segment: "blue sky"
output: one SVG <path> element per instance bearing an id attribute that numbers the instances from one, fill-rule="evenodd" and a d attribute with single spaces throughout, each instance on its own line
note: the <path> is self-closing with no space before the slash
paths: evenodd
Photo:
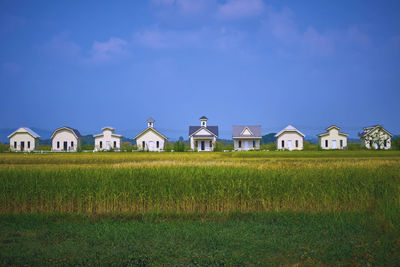
<path id="1" fill-rule="evenodd" d="M 259 124 L 263 126 L 263 133 L 277 132 L 290 123 L 307 135 L 315 135 L 331 124 L 336 124 L 355 137 L 364 125 L 381 124 L 393 133 L 400 133 L 399 113 L 400 83 L 400 1 L 323 1 L 195 0 L 103 1 L 2 1 L 0 3 L 0 87 L 1 93 L 0 128 L 14 128 L 27 126 L 50 130 L 66 125 L 79 129 L 84 134 L 97 134 L 103 126 L 110 125 L 130 138 L 147 126 L 145 120 L 150 116 L 156 118 L 155 126 L 172 138 L 187 137 L 189 125 L 198 125 L 200 116 L 207 115 L 210 125 L 220 125 L 220 137 L 230 138 L 232 125 Z"/>

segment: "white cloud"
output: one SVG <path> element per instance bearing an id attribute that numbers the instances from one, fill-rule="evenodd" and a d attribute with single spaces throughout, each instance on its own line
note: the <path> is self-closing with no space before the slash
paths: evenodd
<path id="1" fill-rule="evenodd" d="M 241 18 L 250 17 L 261 14 L 264 10 L 265 6 L 262 0 L 230 0 L 225 3 L 219 6 L 217 16 L 224 19 L 236 19 Z"/>
<path id="2" fill-rule="evenodd" d="M 95 41 L 92 47 L 92 59 L 96 61 L 101 61 L 108 60 L 114 56 L 123 55 L 121 54 L 126 54 L 127 52 L 126 48 L 128 43 L 124 40 L 119 38 L 113 37 L 111 37 L 108 41 L 104 42 Z"/>

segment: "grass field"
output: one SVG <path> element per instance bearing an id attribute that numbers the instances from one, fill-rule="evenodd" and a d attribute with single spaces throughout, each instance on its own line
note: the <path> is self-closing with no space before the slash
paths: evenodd
<path id="1" fill-rule="evenodd" d="M 96 265 L 100 263 L 120 265 L 280 265 L 395 265 L 400 262 L 400 151 L 304 151 L 298 152 L 175 153 L 96 153 L 24 154 L 4 153 L 0 155 L 0 265 Z"/>

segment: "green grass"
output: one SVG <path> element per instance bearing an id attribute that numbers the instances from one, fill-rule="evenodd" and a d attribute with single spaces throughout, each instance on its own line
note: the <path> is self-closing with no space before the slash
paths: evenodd
<path id="1" fill-rule="evenodd" d="M 280 264 L 295 265 L 339 265 L 352 263 L 364 265 L 394 265 L 399 262 L 400 245 L 399 240 L 383 234 L 364 213 L 310 213 L 271 212 L 259 214 L 255 213 L 211 214 L 200 216 L 195 214 L 177 215 L 153 214 L 129 216 L 108 216 L 102 217 L 58 214 L 46 215 L 33 214 L 27 215 L 0 215 L 0 265 L 34 265 L 38 266 L 49 265 L 90 265 L 141 266 L 152 265 L 209 266 L 276 265 Z"/>
<path id="2" fill-rule="evenodd" d="M 400 151 L 338 151 L 256 152 L 228 153 L 118 153 L 0 154 L 0 265 L 157 265 L 216 265 L 309 265 L 394 265 L 400 261 Z"/>

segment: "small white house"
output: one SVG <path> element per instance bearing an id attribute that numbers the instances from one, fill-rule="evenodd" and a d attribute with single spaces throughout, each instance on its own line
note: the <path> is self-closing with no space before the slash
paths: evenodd
<path id="1" fill-rule="evenodd" d="M 162 151 L 164 150 L 164 146 L 167 139 L 168 138 L 154 128 L 154 124 L 155 120 L 154 119 L 150 117 L 147 121 L 148 125 L 149 126 L 135 137 L 134 138 L 136 141 L 137 146 L 139 150 L 152 151 Z"/>
<path id="2" fill-rule="evenodd" d="M 12 151 L 16 151 L 29 152 L 37 149 L 39 144 L 39 140 L 40 136 L 32 130 L 29 128 L 25 127 L 21 127 L 9 135 L 8 137 L 10 141 L 10 150 Z"/>
<path id="3" fill-rule="evenodd" d="M 122 135 L 115 134 L 115 129 L 111 127 L 104 127 L 101 134 L 93 135 L 95 142 L 94 151 L 108 151 L 112 149 L 115 151 L 120 151 L 122 142 Z"/>
<path id="4" fill-rule="evenodd" d="M 203 115 L 200 119 L 201 123 L 200 126 L 189 126 L 189 136 L 191 149 L 195 151 L 213 151 L 215 147 L 216 140 L 218 136 L 218 126 L 207 126 L 207 122 L 208 118 L 204 116 Z"/>
<path id="5" fill-rule="evenodd" d="M 391 147 L 391 140 L 392 134 L 379 125 L 374 125 L 376 126 L 372 126 L 363 128 L 363 132 L 359 134 L 361 143 L 361 146 L 365 147 L 369 149 L 373 148 L 374 149 L 390 149 Z"/>
<path id="6" fill-rule="evenodd" d="M 340 128 L 337 126 L 333 125 L 326 128 L 326 133 L 324 133 L 317 135 L 319 140 L 319 144 L 320 148 L 325 149 L 346 149 L 347 147 L 347 138 L 348 134 L 342 133 L 340 132 Z"/>
<path id="7" fill-rule="evenodd" d="M 303 146 L 304 140 L 305 135 L 303 134 L 294 127 L 292 125 L 288 125 L 288 126 L 275 135 L 277 143 L 277 149 L 280 150 L 303 150 Z"/>
<path id="8" fill-rule="evenodd" d="M 51 137 L 52 141 L 52 151 L 62 151 L 75 152 L 80 148 L 81 144 L 81 137 L 82 137 L 79 131 L 75 129 L 65 126 L 60 128 L 59 128 L 54 131 Z"/>
<path id="9" fill-rule="evenodd" d="M 243 151 L 258 149 L 260 148 L 260 142 L 262 137 L 261 130 L 261 126 L 257 125 L 259 126 L 232 126 L 232 138 L 234 142 L 234 150 Z"/>

